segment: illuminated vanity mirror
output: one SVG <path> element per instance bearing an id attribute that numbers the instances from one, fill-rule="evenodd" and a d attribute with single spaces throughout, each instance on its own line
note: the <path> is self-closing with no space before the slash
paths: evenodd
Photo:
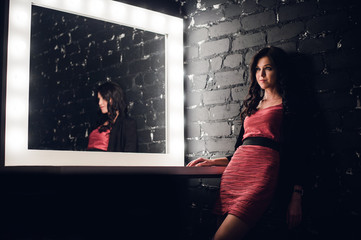
<path id="1" fill-rule="evenodd" d="M 183 24 L 181 19 L 114 1 L 103 0 L 39 1 L 11 0 L 9 10 L 9 26 L 6 101 L 5 166 L 30 165 L 59 166 L 184 166 L 183 105 Z M 107 81 L 114 82 L 121 86 L 125 94 L 128 114 L 137 124 L 137 152 L 87 152 L 86 148 L 90 131 L 96 127 L 100 114 L 97 99 L 96 86 Z"/>

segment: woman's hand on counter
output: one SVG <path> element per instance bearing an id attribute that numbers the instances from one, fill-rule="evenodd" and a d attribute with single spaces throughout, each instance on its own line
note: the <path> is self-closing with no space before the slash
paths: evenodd
<path id="1" fill-rule="evenodd" d="M 190 162 L 185 166 L 190 167 L 197 167 L 214 166 L 227 166 L 229 161 L 228 160 L 227 158 L 208 159 L 204 158 L 199 158 Z"/>

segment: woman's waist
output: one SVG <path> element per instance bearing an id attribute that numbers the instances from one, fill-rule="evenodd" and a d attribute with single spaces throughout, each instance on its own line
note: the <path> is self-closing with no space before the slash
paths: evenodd
<path id="1" fill-rule="evenodd" d="M 276 140 L 269 137 L 259 136 L 251 136 L 243 139 L 242 145 L 253 145 L 265 147 L 270 148 L 279 152 L 280 148 L 280 142 Z"/>

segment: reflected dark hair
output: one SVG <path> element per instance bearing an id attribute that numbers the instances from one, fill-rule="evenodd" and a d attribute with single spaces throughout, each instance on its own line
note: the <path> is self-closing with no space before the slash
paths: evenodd
<path id="1" fill-rule="evenodd" d="M 248 94 L 246 98 L 243 103 L 241 110 L 241 120 L 243 121 L 247 115 L 248 117 L 255 112 L 260 101 L 264 95 L 264 91 L 257 82 L 256 77 L 256 68 L 259 60 L 264 57 L 268 57 L 276 71 L 277 76 L 276 81 L 276 86 L 278 92 L 282 98 L 283 102 L 283 108 L 286 112 L 288 108 L 287 103 L 287 93 L 285 84 L 288 78 L 289 74 L 288 75 L 289 68 L 288 64 L 289 62 L 289 58 L 286 52 L 280 48 L 271 46 L 270 47 L 266 47 L 257 52 L 253 58 L 250 64 L 250 85 Z"/>
<path id="2" fill-rule="evenodd" d="M 108 113 L 104 115 L 106 115 L 106 119 L 110 123 L 106 126 L 102 125 L 99 130 L 101 132 L 106 131 L 106 130 L 111 128 L 114 123 L 114 121 L 117 116 L 117 112 L 119 112 L 118 118 L 122 119 L 125 117 L 126 113 L 126 106 L 124 93 L 121 87 L 117 84 L 113 82 L 106 82 L 102 84 L 97 88 L 97 92 L 101 95 L 103 99 L 107 101 L 107 105 Z"/>

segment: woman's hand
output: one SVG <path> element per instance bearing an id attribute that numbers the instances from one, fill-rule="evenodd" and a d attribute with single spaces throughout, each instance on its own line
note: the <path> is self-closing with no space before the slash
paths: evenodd
<path id="1" fill-rule="evenodd" d="M 228 164 L 228 159 L 226 158 L 208 159 L 204 158 L 199 158 L 190 162 L 185 166 L 190 167 L 196 167 L 213 166 L 227 166 Z"/>
<path id="2" fill-rule="evenodd" d="M 214 162 L 214 160 L 202 158 L 198 158 L 198 159 L 192 161 L 187 164 L 187 167 L 192 167 L 209 166 L 213 166 Z"/>
<path id="3" fill-rule="evenodd" d="M 295 192 L 294 192 L 291 198 L 291 200 L 288 207 L 287 214 L 287 222 L 289 229 L 292 229 L 296 227 L 301 223 L 302 219 L 302 197 L 299 193 Z"/>

